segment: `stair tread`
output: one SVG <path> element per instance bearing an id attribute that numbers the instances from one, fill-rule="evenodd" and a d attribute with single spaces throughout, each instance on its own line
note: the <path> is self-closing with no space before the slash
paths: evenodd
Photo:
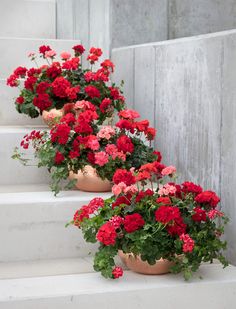
<path id="1" fill-rule="evenodd" d="M 210 265 L 202 265 L 198 274 L 204 277 L 201 281 L 197 276 L 189 283 L 184 281 L 181 275 L 174 275 L 170 274 L 162 276 L 154 276 L 140 275 L 129 271 L 125 271 L 123 279 L 117 280 L 109 280 L 102 278 L 99 273 L 84 273 L 68 275 L 54 276 L 0 280 L 0 302 L 11 301 L 61 297 L 83 295 L 88 295 L 104 293 L 117 293 L 137 291 L 153 290 L 162 292 L 164 290 L 179 289 L 183 288 L 188 290 L 188 296 L 191 291 L 195 295 L 197 287 L 203 287 L 209 289 L 211 285 L 215 286 L 218 282 L 223 287 L 227 284 L 232 284 L 236 288 L 236 267 L 230 266 L 224 270 L 217 264 Z"/>
<path id="2" fill-rule="evenodd" d="M 85 192 L 77 190 L 66 191 L 62 191 L 55 197 L 53 193 L 51 192 L 49 187 L 45 185 L 34 185 L 29 186 L 0 186 L 0 205 L 17 204 L 48 203 L 63 202 L 69 202 L 88 201 L 95 197 L 100 197 L 107 198 L 111 196 L 111 192 L 104 193 L 98 192 Z M 29 191 L 19 191 L 22 190 L 27 189 L 27 187 Z"/>
<path id="3" fill-rule="evenodd" d="M 94 272 L 93 267 L 92 257 L 86 257 L 84 258 L 79 257 L 75 258 L 51 259 L 44 260 L 12 262 L 0 263 L 0 279 L 10 279 L 34 277 L 49 276 L 70 274 L 87 273 Z"/>

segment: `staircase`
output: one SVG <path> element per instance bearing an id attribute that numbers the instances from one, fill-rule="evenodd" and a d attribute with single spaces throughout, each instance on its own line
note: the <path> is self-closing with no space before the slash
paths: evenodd
<path id="1" fill-rule="evenodd" d="M 236 294 L 236 268 L 231 266 L 224 270 L 217 264 L 202 266 L 195 279 L 189 283 L 184 282 L 181 276 L 168 275 L 162 276 L 145 276 L 126 271 L 122 279 L 116 281 L 106 280 L 93 271 L 92 258 L 89 253 L 93 253 L 95 246 L 89 246 L 82 238 L 80 231 L 73 227 L 65 228 L 65 224 L 70 221 L 74 213 L 78 208 L 87 203 L 98 194 L 76 191 L 62 192 L 55 198 L 49 190 L 49 179 L 47 171 L 33 166 L 25 167 L 11 159 L 13 148 L 18 145 L 25 134 L 36 128 L 43 128 L 44 126 L 40 118 L 33 120 L 18 114 L 14 108 L 13 99 L 17 94 L 17 89 L 6 87 L 6 79 L 15 67 L 19 65 L 27 66 L 31 65 L 27 59 L 28 52 L 35 51 L 39 45 L 49 45 L 57 51 L 68 50 L 79 41 L 56 40 L 56 1 L 24 0 L 1 0 L 0 7 L 0 131 L 0 273 L 0 309 L 69 309 L 80 308 L 85 309 L 96 308 L 160 308 L 164 309 L 181 308 L 198 308 L 231 309 L 235 308 Z M 109 196 L 108 193 L 99 195 L 105 198 Z M 25 22 L 20 21 L 23 15 Z M 205 278 L 200 281 L 199 276 Z"/>

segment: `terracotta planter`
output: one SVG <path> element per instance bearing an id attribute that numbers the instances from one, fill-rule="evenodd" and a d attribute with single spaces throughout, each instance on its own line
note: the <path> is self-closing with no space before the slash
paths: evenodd
<path id="1" fill-rule="evenodd" d="M 59 119 L 63 116 L 63 110 L 61 109 L 57 110 L 59 109 L 51 109 L 50 111 L 46 111 L 46 110 L 42 112 L 42 118 L 45 124 L 46 124 L 51 128 L 58 120 Z"/>
<path id="2" fill-rule="evenodd" d="M 72 179 L 77 179 L 76 188 L 82 191 L 93 192 L 110 192 L 112 186 L 110 181 L 106 180 L 102 180 L 97 174 L 95 169 L 90 166 L 84 166 L 86 167 L 82 171 L 78 171 L 77 175 L 76 173 L 70 172 L 69 178 Z"/>
<path id="3" fill-rule="evenodd" d="M 165 259 L 161 259 L 155 262 L 157 263 L 153 265 L 148 264 L 146 261 L 144 263 L 139 256 L 135 256 L 131 253 L 126 254 L 122 252 L 124 251 L 119 250 L 118 254 L 122 261 L 127 267 L 129 269 L 135 272 L 148 275 L 158 275 L 165 274 L 170 272 L 170 268 L 175 264 Z"/>

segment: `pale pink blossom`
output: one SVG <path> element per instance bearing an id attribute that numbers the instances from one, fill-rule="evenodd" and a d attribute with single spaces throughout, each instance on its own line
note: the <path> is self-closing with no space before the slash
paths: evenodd
<path id="1" fill-rule="evenodd" d="M 98 138 L 101 139 L 103 138 L 109 140 L 115 133 L 115 129 L 110 126 L 105 126 L 101 128 L 97 135 Z"/>
<path id="2" fill-rule="evenodd" d="M 209 219 L 213 220 L 217 217 L 221 217 L 225 214 L 216 209 L 213 209 L 211 210 L 207 213 L 207 215 L 209 218 Z"/>
<path id="3" fill-rule="evenodd" d="M 116 145 L 112 144 L 108 144 L 105 149 L 108 154 L 111 155 L 114 153 L 118 152 L 118 147 L 117 149 Z"/>
<path id="4" fill-rule="evenodd" d="M 126 154 L 121 151 L 119 152 L 118 150 L 117 152 L 113 152 L 111 155 L 112 159 L 115 160 L 117 158 L 121 159 L 122 161 L 126 161 Z"/>
<path id="5" fill-rule="evenodd" d="M 128 186 L 124 189 L 124 193 L 126 194 L 129 193 L 134 194 L 138 192 L 138 189 L 136 185 L 130 185 L 132 186 Z"/>
<path id="6" fill-rule="evenodd" d="M 85 100 L 80 100 L 82 101 L 77 101 L 74 106 L 75 109 L 83 109 L 90 108 L 91 103 L 90 102 Z"/>
<path id="7" fill-rule="evenodd" d="M 113 185 L 112 189 L 112 193 L 116 196 L 117 196 L 122 193 L 124 192 L 124 191 L 127 187 L 127 185 L 123 182 L 121 182 L 118 184 Z"/>
<path id="8" fill-rule="evenodd" d="M 160 184 L 159 187 L 158 194 L 161 196 L 165 195 L 174 194 L 176 193 L 176 187 L 172 185 L 166 184 L 164 185 Z"/>
<path id="9" fill-rule="evenodd" d="M 104 166 L 107 162 L 108 164 L 109 157 L 107 153 L 103 151 L 95 153 L 95 164 L 98 164 L 100 166 Z"/>
<path id="10" fill-rule="evenodd" d="M 50 51 L 46 51 L 45 54 L 45 58 L 52 58 L 56 56 L 56 52 L 53 50 L 48 50 Z"/>
<path id="11" fill-rule="evenodd" d="M 176 173 L 176 168 L 173 166 L 168 166 L 164 168 L 161 172 L 162 175 L 164 176 L 171 175 L 175 173 Z"/>
<path id="12" fill-rule="evenodd" d="M 64 51 L 64 53 L 63 51 L 60 55 L 63 60 L 67 60 L 70 59 L 71 55 L 69 52 Z"/>

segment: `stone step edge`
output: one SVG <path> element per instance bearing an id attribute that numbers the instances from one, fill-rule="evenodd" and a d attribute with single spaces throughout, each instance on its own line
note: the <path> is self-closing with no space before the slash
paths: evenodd
<path id="1" fill-rule="evenodd" d="M 74 203 L 83 202 L 88 202 L 92 199 L 96 197 L 108 198 L 113 194 L 110 192 L 105 193 L 97 192 L 85 192 L 77 190 L 73 190 L 69 191 L 62 191 L 55 197 L 52 191 L 45 191 L 31 192 L 33 191 L 25 192 L 14 192 L 0 193 L 0 205 L 23 205 L 36 203 L 37 204 L 41 203 L 43 204 L 47 203 L 51 203 L 55 206 L 55 203 L 60 203 L 76 202 Z"/>
<path id="2" fill-rule="evenodd" d="M 36 260 L 26 261 L 8 262 L 4 262 L 0 263 L 0 280 L 5 279 L 12 279 L 27 278 L 38 277 L 53 276 L 73 274 L 87 273 L 94 272 L 93 268 L 93 264 L 92 257 L 79 257 L 75 258 L 64 258 L 52 259 Z"/>
<path id="3" fill-rule="evenodd" d="M 223 270 L 217 265 L 203 265 L 197 276 L 203 276 L 203 279 L 196 278 L 189 282 L 185 282 L 181 275 L 175 275 L 149 276 L 137 274 L 130 271 L 124 271 L 124 277 L 118 280 L 109 280 L 102 278 L 99 273 L 89 273 L 73 275 L 56 276 L 0 280 L 0 305 L 17 302 L 31 301 L 39 304 L 47 299 L 54 302 L 58 301 L 67 303 L 68 299 L 79 303 L 86 304 L 86 308 L 92 308 L 92 303 L 98 299 L 99 305 L 114 298 L 114 308 L 119 308 L 116 302 L 119 298 L 119 303 L 123 301 L 122 296 L 132 304 L 130 308 L 136 308 L 133 304 L 155 304 L 158 300 L 159 305 L 166 303 L 171 304 L 181 304 L 183 301 L 183 294 L 186 303 L 186 298 L 193 301 L 194 297 L 196 303 L 202 303 L 202 297 L 206 305 L 211 304 L 212 308 L 233 308 L 222 305 L 235 303 L 236 297 L 235 293 L 236 283 L 236 267 L 229 266 L 228 269 Z M 207 293 L 201 297 L 196 298 L 197 292 L 202 292 L 207 289 Z M 155 298 L 159 290 L 158 299 Z M 102 301 L 101 297 L 106 299 Z M 212 305 L 217 303 L 216 307 Z M 177 296 L 173 299 L 173 295 Z M 150 295 L 152 297 L 150 303 Z M 181 308 L 189 308 L 185 306 Z M 46 308 L 40 306 L 39 308 Z M 18 308 L 24 308 L 23 306 Z"/>

